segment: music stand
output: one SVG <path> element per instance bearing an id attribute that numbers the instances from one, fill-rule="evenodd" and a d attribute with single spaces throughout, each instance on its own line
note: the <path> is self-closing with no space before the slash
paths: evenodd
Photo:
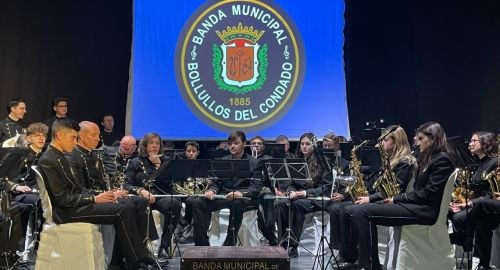
<path id="1" fill-rule="evenodd" d="M 310 181 L 311 179 L 309 172 L 308 165 L 301 159 L 271 159 L 266 162 L 266 172 L 274 188 L 277 184 L 279 190 L 283 190 L 280 186 L 280 182 L 284 182 L 287 184 L 285 188 L 287 195 L 286 195 L 288 211 L 288 223 L 284 234 L 278 242 L 278 246 L 280 246 L 284 243 L 286 243 L 286 251 L 289 252 L 290 248 L 290 242 L 295 243 L 300 246 L 313 256 L 313 253 L 305 247 L 300 245 L 300 239 L 296 239 L 297 237 L 291 230 L 291 201 L 289 189 L 293 181 Z"/>
<path id="2" fill-rule="evenodd" d="M 173 185 L 177 185 L 184 187 L 189 178 L 193 179 L 197 178 L 207 178 L 212 167 L 211 165 L 211 161 L 207 159 L 198 159 L 194 160 L 184 159 L 175 159 L 169 161 L 167 166 L 161 170 L 156 178 L 157 185 L 165 186 L 169 186 L 174 192 Z M 181 252 L 177 241 L 174 241 L 174 245 L 169 252 L 172 256 L 177 248 L 180 257 Z M 171 206 L 172 204 L 173 197 L 181 197 L 177 195 L 170 194 Z M 174 229 L 172 224 L 169 225 L 169 231 Z M 171 215 L 171 222 L 173 221 L 173 217 Z"/>
<path id="3" fill-rule="evenodd" d="M 286 154 L 285 153 L 285 144 L 273 143 L 265 143 L 264 145 L 265 147 L 264 154 L 266 154 L 273 157 L 274 158 L 285 158 Z"/>
<path id="4" fill-rule="evenodd" d="M 230 154 L 228 150 L 224 149 L 209 149 L 208 151 L 208 155 L 209 159 L 219 159 L 226 156 Z"/>
<path id="5" fill-rule="evenodd" d="M 351 153 L 353 146 L 354 148 L 354 143 L 351 141 L 347 142 L 344 142 L 340 143 L 340 147 L 341 157 L 345 159 L 346 160 L 350 161 L 351 159 Z"/>
<path id="6" fill-rule="evenodd" d="M 179 153 L 183 153 L 186 150 L 182 149 L 165 149 L 163 152 L 163 154 L 167 160 L 171 160 L 176 159 Z"/>
<path id="7" fill-rule="evenodd" d="M 0 148 L 0 157 L 2 157 L 0 160 L 0 177 L 6 177 L 10 179 L 15 179 L 18 175 L 18 169 L 22 163 L 23 157 L 27 156 L 30 151 L 30 148 L 20 147 L 16 147 L 14 148 Z"/>
<path id="8" fill-rule="evenodd" d="M 216 160 L 212 160 L 212 168 L 211 172 L 215 183 L 222 181 L 223 185 L 226 190 L 231 190 L 233 193 L 237 190 L 233 183 L 235 179 L 246 179 L 248 183 L 248 188 L 250 185 L 250 179 L 254 177 L 253 171 L 251 170 L 250 163 L 248 159 L 220 159 Z M 234 242 L 236 246 L 237 237 L 237 233 L 234 228 L 235 224 L 234 219 L 234 203 L 231 203 L 232 207 L 230 215 L 232 220 L 232 228 L 228 227 L 228 234 L 232 233 Z M 228 188 L 229 185 L 232 188 Z M 230 229 L 232 232 L 229 232 Z"/>
<path id="9" fill-rule="evenodd" d="M 464 168 L 465 170 L 469 170 L 477 166 L 476 162 L 469 150 L 465 139 L 460 136 L 455 136 L 457 137 L 448 138 L 447 141 L 448 150 L 450 157 L 458 168 Z M 466 215 L 465 222 L 466 226 L 465 239 L 464 245 L 467 241 L 467 237 L 471 237 L 470 226 L 468 225 L 470 222 L 469 216 L 468 199 L 470 190 L 469 185 L 469 179 L 465 179 L 466 182 L 465 187 L 465 207 Z M 469 252 L 473 250 L 474 243 L 471 240 L 472 246 L 470 247 L 463 246 L 464 250 L 464 255 L 467 251 L 467 265 L 472 261 L 472 254 Z M 461 263 L 463 265 L 463 259 Z"/>

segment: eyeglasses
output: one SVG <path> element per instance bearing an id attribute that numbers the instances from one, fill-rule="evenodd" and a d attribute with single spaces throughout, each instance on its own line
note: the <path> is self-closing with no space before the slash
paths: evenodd
<path id="1" fill-rule="evenodd" d="M 480 141 L 476 139 L 472 139 L 470 142 L 471 144 L 475 144 L 476 143 Z"/>

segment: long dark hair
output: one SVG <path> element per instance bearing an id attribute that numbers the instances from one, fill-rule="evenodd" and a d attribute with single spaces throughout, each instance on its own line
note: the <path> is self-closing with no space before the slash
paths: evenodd
<path id="1" fill-rule="evenodd" d="M 493 133 L 485 131 L 477 131 L 472 134 L 478 136 L 482 151 L 489 157 L 492 157 L 498 155 L 498 143 Z"/>
<path id="2" fill-rule="evenodd" d="M 429 147 L 419 154 L 418 160 L 421 170 L 427 167 L 433 155 L 442 152 L 447 152 L 447 142 L 446 135 L 444 130 L 439 123 L 433 122 L 428 122 L 423 124 L 416 130 L 417 134 L 421 133 L 427 136 L 432 139 L 432 143 Z"/>
<path id="3" fill-rule="evenodd" d="M 311 141 L 312 142 L 315 135 L 313 133 L 309 132 L 302 134 L 299 140 L 299 142 L 296 149 L 296 153 L 298 158 L 304 158 L 304 156 L 301 150 L 301 140 L 304 138 L 309 138 Z"/>

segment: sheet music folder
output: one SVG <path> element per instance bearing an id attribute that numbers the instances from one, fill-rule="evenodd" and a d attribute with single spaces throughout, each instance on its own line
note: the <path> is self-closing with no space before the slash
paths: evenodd
<path id="1" fill-rule="evenodd" d="M 171 179 L 177 182 L 184 182 L 190 177 L 194 177 L 205 178 L 209 177 L 211 169 L 211 161 L 207 159 L 203 159 L 191 160 L 186 159 L 182 160 L 169 160 L 167 165 L 158 169 L 159 171 L 156 177 L 156 181 L 165 184 Z"/>

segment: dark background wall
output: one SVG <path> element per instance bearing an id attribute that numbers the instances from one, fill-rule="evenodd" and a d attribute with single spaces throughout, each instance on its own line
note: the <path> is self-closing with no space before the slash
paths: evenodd
<path id="1" fill-rule="evenodd" d="M 467 138 L 471 131 L 478 129 L 495 130 L 499 129 L 500 54 L 500 1 L 492 0 L 467 1 L 463 0 L 386 0 L 382 1 L 364 0 L 346 0 L 345 58 L 349 115 L 352 134 L 359 135 L 365 121 L 383 118 L 387 124 L 400 123 L 410 132 L 423 122 L 432 120 L 442 123 L 449 135 L 464 134 Z M 13 97 L 26 97 L 28 104 L 27 122 L 42 120 L 51 116 L 51 100 L 57 96 L 69 97 L 69 115 L 77 120 L 99 121 L 101 115 L 109 112 L 114 114 L 117 128 L 124 129 L 131 43 L 132 0 L 84 1 L 67 1 L 1 0 L 0 5 L 0 107 Z"/>

